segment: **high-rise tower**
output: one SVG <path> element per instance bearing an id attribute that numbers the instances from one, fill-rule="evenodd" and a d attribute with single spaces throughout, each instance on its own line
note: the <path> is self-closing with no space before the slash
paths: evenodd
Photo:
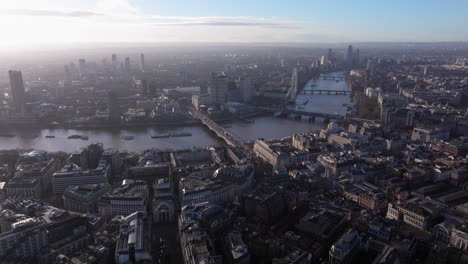
<path id="1" fill-rule="evenodd" d="M 228 79 L 226 75 L 224 73 L 220 72 L 212 72 L 211 75 L 210 88 L 209 93 L 211 97 L 213 102 L 218 105 L 223 105 L 226 101 L 226 96 L 228 89 Z"/>
<path id="2" fill-rule="evenodd" d="M 349 45 L 348 47 L 347 56 L 347 60 L 348 66 L 350 66 L 351 67 L 353 63 L 354 56 L 353 55 L 353 50 L 352 45 Z"/>
<path id="3" fill-rule="evenodd" d="M 86 62 L 86 60 L 84 59 L 79 59 L 78 63 L 79 65 L 79 69 L 80 75 L 81 77 L 85 77 L 87 72 L 86 65 L 87 67 Z"/>
<path id="4" fill-rule="evenodd" d="M 127 57 L 125 59 L 125 70 L 128 74 L 131 70 L 131 68 L 130 59 L 131 58 Z"/>
<path id="5" fill-rule="evenodd" d="M 140 69 L 141 71 L 145 71 L 145 58 L 143 53 L 141 54 L 140 55 Z"/>
<path id="6" fill-rule="evenodd" d="M 239 80 L 239 84 L 242 100 L 244 102 L 249 102 L 252 100 L 253 94 L 252 88 L 251 86 L 251 82 L 249 77 L 241 77 Z"/>
<path id="7" fill-rule="evenodd" d="M 115 71 L 116 71 L 118 67 L 117 56 L 116 54 L 112 54 L 112 70 Z"/>
<path id="8" fill-rule="evenodd" d="M 9 73 L 10 84 L 14 107 L 15 107 L 15 111 L 18 113 L 24 114 L 25 110 L 25 92 L 23 80 L 22 73 L 21 71 L 10 70 Z"/>

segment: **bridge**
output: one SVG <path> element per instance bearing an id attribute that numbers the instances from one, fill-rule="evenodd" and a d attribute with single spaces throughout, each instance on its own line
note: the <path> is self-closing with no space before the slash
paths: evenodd
<path id="1" fill-rule="evenodd" d="M 210 118 L 202 113 L 194 109 L 195 110 L 191 110 L 193 117 L 198 119 L 206 126 L 215 133 L 216 133 L 218 137 L 222 138 L 228 145 L 235 147 L 239 147 L 243 149 L 249 153 L 251 152 L 251 150 L 248 146 L 244 144 L 242 140 L 241 140 L 219 125 Z"/>
<path id="2" fill-rule="evenodd" d="M 345 80 L 345 77 L 343 76 L 333 76 L 321 75 L 320 78 L 322 80 Z"/>
<path id="3" fill-rule="evenodd" d="M 338 120 L 343 118 L 345 117 L 337 114 L 331 114 L 315 112 L 311 112 L 302 110 L 291 109 L 285 108 L 283 107 L 278 109 L 274 108 L 262 107 L 257 107 L 257 109 L 263 111 L 272 113 L 276 116 L 290 115 L 291 114 L 297 116 L 295 117 L 307 116 L 310 118 L 315 119 L 316 117 L 323 118 L 325 122 L 326 121 L 333 120 Z"/>
<path id="4" fill-rule="evenodd" d="M 351 94 L 351 91 L 347 90 L 304 90 L 300 93 L 303 94 L 317 94 L 334 95 L 347 95 Z"/>

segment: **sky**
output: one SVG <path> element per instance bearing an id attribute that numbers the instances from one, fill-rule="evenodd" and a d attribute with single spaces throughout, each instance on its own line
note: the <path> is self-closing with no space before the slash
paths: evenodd
<path id="1" fill-rule="evenodd" d="M 421 42 L 444 41 L 468 41 L 468 1 L 463 0 L 297 0 L 137 0 L 0 0 L 0 24 L 2 28 L 0 40 L 0 47 L 15 47 L 33 45 L 46 45 L 50 43 L 99 42 L 277 42 L 286 43 L 290 42 L 303 43 L 311 42 L 322 43 L 347 42 Z"/>

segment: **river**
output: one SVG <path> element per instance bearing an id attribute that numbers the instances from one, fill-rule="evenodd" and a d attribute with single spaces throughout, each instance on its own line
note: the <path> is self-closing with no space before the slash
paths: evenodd
<path id="1" fill-rule="evenodd" d="M 308 100 L 307 104 L 303 106 L 299 105 L 291 106 L 297 109 L 303 108 L 300 110 L 311 112 L 333 114 L 344 115 L 346 112 L 346 105 L 352 105 L 351 98 L 347 95 L 307 94 L 300 94 L 297 95 L 297 101 Z M 345 90 L 349 91 L 349 88 L 345 80 L 324 79 L 321 77 L 345 77 L 345 72 L 331 72 L 333 73 L 322 74 L 320 78 L 315 80 L 311 80 L 307 82 L 303 90 Z"/>
<path id="2" fill-rule="evenodd" d="M 121 151 L 134 151 L 138 152 L 152 148 L 163 150 L 172 149 L 186 149 L 194 147 L 215 146 L 221 146 L 225 144 L 204 126 L 188 126 L 186 127 L 163 127 L 116 129 L 64 129 L 60 128 L 52 129 L 16 129 L 2 130 L 1 134 L 13 134 L 15 137 L 0 137 L 0 149 L 39 149 L 49 151 L 59 151 L 72 152 L 93 143 L 103 143 L 105 148 L 115 148 Z M 294 133 L 301 133 L 318 130 L 327 125 L 318 119 L 313 123 L 306 120 L 281 119 L 270 116 L 254 118 L 253 123 L 247 123 L 242 120 L 222 123 L 229 131 L 245 141 L 250 141 L 259 138 L 269 139 L 290 136 Z M 308 103 L 300 107 L 306 111 L 336 114 L 344 114 L 346 110 L 343 104 L 351 104 L 349 96 L 337 95 L 306 95 L 298 94 L 297 99 L 307 99 Z M 310 80 L 303 89 L 340 90 L 348 89 L 346 81 L 325 80 Z M 189 132 L 193 135 L 189 137 L 151 138 L 151 135 L 177 132 Z M 71 135 L 87 135 L 89 140 L 77 139 L 67 139 Z M 123 136 L 134 136 L 133 140 L 123 140 Z M 343 76 L 342 72 L 330 74 L 336 76 Z M 51 134 L 56 138 L 45 138 Z M 317 86 L 311 87 L 314 82 Z M 301 106 L 292 106 L 297 108 Z"/>

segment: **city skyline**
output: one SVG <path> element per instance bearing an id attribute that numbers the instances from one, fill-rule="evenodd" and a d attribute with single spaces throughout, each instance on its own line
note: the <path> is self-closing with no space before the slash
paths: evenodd
<path id="1" fill-rule="evenodd" d="M 296 42 L 304 43 L 313 42 L 325 43 L 336 42 L 424 42 L 441 41 L 468 41 L 468 29 L 462 26 L 466 20 L 465 15 L 468 8 L 468 4 L 462 1 L 439 2 L 435 1 L 422 1 L 382 3 L 365 0 L 349 2 L 339 1 L 328 2 L 320 1 L 298 1 L 291 3 L 258 1 L 254 4 L 247 1 L 237 1 L 235 5 L 210 1 L 197 2 L 193 1 L 186 2 L 176 1 L 167 2 L 140 0 L 98 0 L 66 1 L 48 0 L 42 1 L 21 0 L 0 4 L 0 23 L 14 26 L 5 28 L 5 38 L 0 48 L 15 48 L 27 45 L 37 45 L 47 43 L 93 42 L 281 42 Z"/>
<path id="2" fill-rule="evenodd" d="M 4 0 L 0 5 L 3 38 L 0 42 L 0 264 L 173 264 L 316 264 L 433 264 L 466 264 L 468 259 L 468 28 L 464 27 L 468 2 L 453 0 L 443 1 L 299 0 L 293 1 L 131 0 Z"/>

